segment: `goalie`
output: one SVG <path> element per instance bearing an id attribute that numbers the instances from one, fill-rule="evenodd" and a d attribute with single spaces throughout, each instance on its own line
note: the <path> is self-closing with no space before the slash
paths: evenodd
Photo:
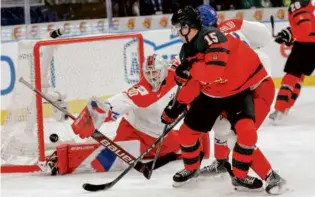
<path id="1" fill-rule="evenodd" d="M 157 53 L 147 57 L 143 69 L 143 76 L 138 83 L 126 90 L 112 97 L 103 103 L 94 98 L 92 98 L 71 126 L 75 134 L 79 136 L 83 139 L 90 137 L 95 130 L 100 128 L 103 123 L 116 121 L 121 117 L 114 141 L 126 150 L 135 156 L 137 156 L 144 152 L 162 133 L 165 125 L 161 123 L 160 118 L 165 106 L 166 106 L 175 94 L 176 88 L 174 68 L 179 64 L 179 60 L 174 58 L 169 64 L 161 57 Z M 82 144 L 80 145 L 63 145 L 57 148 L 56 152 L 50 160 L 50 166 L 61 174 L 71 173 L 77 171 L 90 171 L 103 172 L 123 167 L 122 162 L 117 157 L 114 152 L 97 144 Z M 177 134 L 176 130 L 171 130 L 163 141 L 160 153 L 160 157 L 168 155 L 168 160 L 175 160 L 180 154 L 180 146 L 177 138 Z M 205 159 L 209 157 L 209 138 L 207 136 L 200 140 L 202 145 Z M 156 149 L 153 150 L 147 154 L 146 158 L 153 158 Z"/>

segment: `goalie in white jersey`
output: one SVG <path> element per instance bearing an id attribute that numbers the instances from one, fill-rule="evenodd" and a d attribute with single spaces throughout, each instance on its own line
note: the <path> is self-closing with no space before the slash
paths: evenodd
<path id="1" fill-rule="evenodd" d="M 95 130 L 100 128 L 103 123 L 115 121 L 122 116 L 113 141 L 135 156 L 144 152 L 162 133 L 165 125 L 161 121 L 161 116 L 165 107 L 174 96 L 177 86 L 174 80 L 174 68 L 179 64 L 179 60 L 174 59 L 169 63 L 157 54 L 147 56 L 143 69 L 142 77 L 139 82 L 125 91 L 113 96 L 103 103 L 94 98 L 92 98 L 71 126 L 75 134 L 79 135 L 82 139 L 90 137 Z M 114 165 L 122 164 L 116 158 L 115 154 L 109 150 L 97 144 L 82 145 L 80 149 L 75 149 L 75 153 L 69 146 L 66 153 L 59 148 L 58 163 L 54 166 L 58 166 L 59 174 L 72 173 L 70 172 L 79 171 L 83 168 L 99 172 L 108 171 L 114 168 Z M 180 155 L 180 145 L 177 139 L 177 134 L 176 130 L 171 130 L 163 140 L 161 150 L 159 156 L 170 154 L 175 155 Z M 209 157 L 209 139 L 207 135 L 201 142 L 204 146 L 204 158 Z M 147 158 L 154 158 L 155 148 L 147 156 Z M 61 161 L 60 157 L 68 159 Z M 67 145 L 76 147 L 79 145 Z"/>

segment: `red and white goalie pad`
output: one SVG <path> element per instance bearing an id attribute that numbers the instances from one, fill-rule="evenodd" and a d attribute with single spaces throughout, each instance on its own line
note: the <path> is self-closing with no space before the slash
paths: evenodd
<path id="1" fill-rule="evenodd" d="M 128 156 L 123 157 L 125 161 L 123 161 L 119 158 L 117 158 L 116 154 L 124 154 L 116 151 L 118 149 L 114 145 L 110 145 L 106 148 L 100 145 L 101 144 L 92 143 L 90 144 L 65 144 L 57 146 L 56 150 L 51 156 L 47 158 L 47 165 L 53 175 L 59 174 L 62 175 L 71 173 L 88 172 L 104 172 L 121 170 L 129 166 L 125 162 L 129 160 L 133 160 Z M 139 141 L 133 140 L 134 141 L 116 142 L 117 146 L 118 145 L 129 152 L 131 154 L 137 158 L 140 154 L 140 145 Z"/>

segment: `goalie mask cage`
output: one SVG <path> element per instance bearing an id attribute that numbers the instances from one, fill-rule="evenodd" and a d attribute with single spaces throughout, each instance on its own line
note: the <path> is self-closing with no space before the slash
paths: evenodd
<path id="1" fill-rule="evenodd" d="M 138 33 L 105 35 L 82 37 L 53 39 L 38 41 L 19 41 L 19 54 L 17 66 L 17 78 L 22 77 L 59 104 L 64 100 L 70 113 L 78 115 L 91 97 L 96 97 L 103 100 L 123 90 L 139 80 L 141 73 L 141 68 L 144 61 L 144 44 L 142 35 Z M 58 144 L 81 142 L 79 138 L 73 134 L 71 127 L 72 119 L 63 120 L 59 112 L 32 91 L 17 81 L 7 109 L 2 111 L 1 130 L 1 172 L 29 172 L 41 170 L 47 156 L 53 152 Z M 99 128 L 105 134 L 111 137 L 115 136 L 115 129 L 118 123 Z M 49 136 L 55 133 L 60 139 L 55 143 L 50 141 Z"/>

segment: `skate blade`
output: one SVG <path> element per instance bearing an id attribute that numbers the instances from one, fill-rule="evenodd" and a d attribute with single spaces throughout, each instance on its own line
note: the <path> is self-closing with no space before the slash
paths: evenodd
<path id="1" fill-rule="evenodd" d="M 192 178 L 184 182 L 173 182 L 172 186 L 175 188 L 179 188 L 183 186 L 187 186 L 189 183 L 189 185 L 197 182 L 197 177 L 193 178 Z"/>
<path id="2" fill-rule="evenodd" d="M 264 191 L 263 187 L 254 189 L 250 189 L 245 187 L 239 186 L 234 186 L 234 190 L 240 192 L 260 192 Z"/>
<path id="3" fill-rule="evenodd" d="M 279 195 L 286 192 L 293 191 L 293 190 L 289 188 L 284 185 L 279 185 L 281 186 L 276 186 L 267 191 L 267 190 L 265 191 L 269 194 L 274 195 Z"/>
<path id="4" fill-rule="evenodd" d="M 199 176 L 212 177 L 221 177 L 227 174 L 227 172 L 219 172 L 215 173 L 206 171 L 201 171 L 199 174 Z"/>

